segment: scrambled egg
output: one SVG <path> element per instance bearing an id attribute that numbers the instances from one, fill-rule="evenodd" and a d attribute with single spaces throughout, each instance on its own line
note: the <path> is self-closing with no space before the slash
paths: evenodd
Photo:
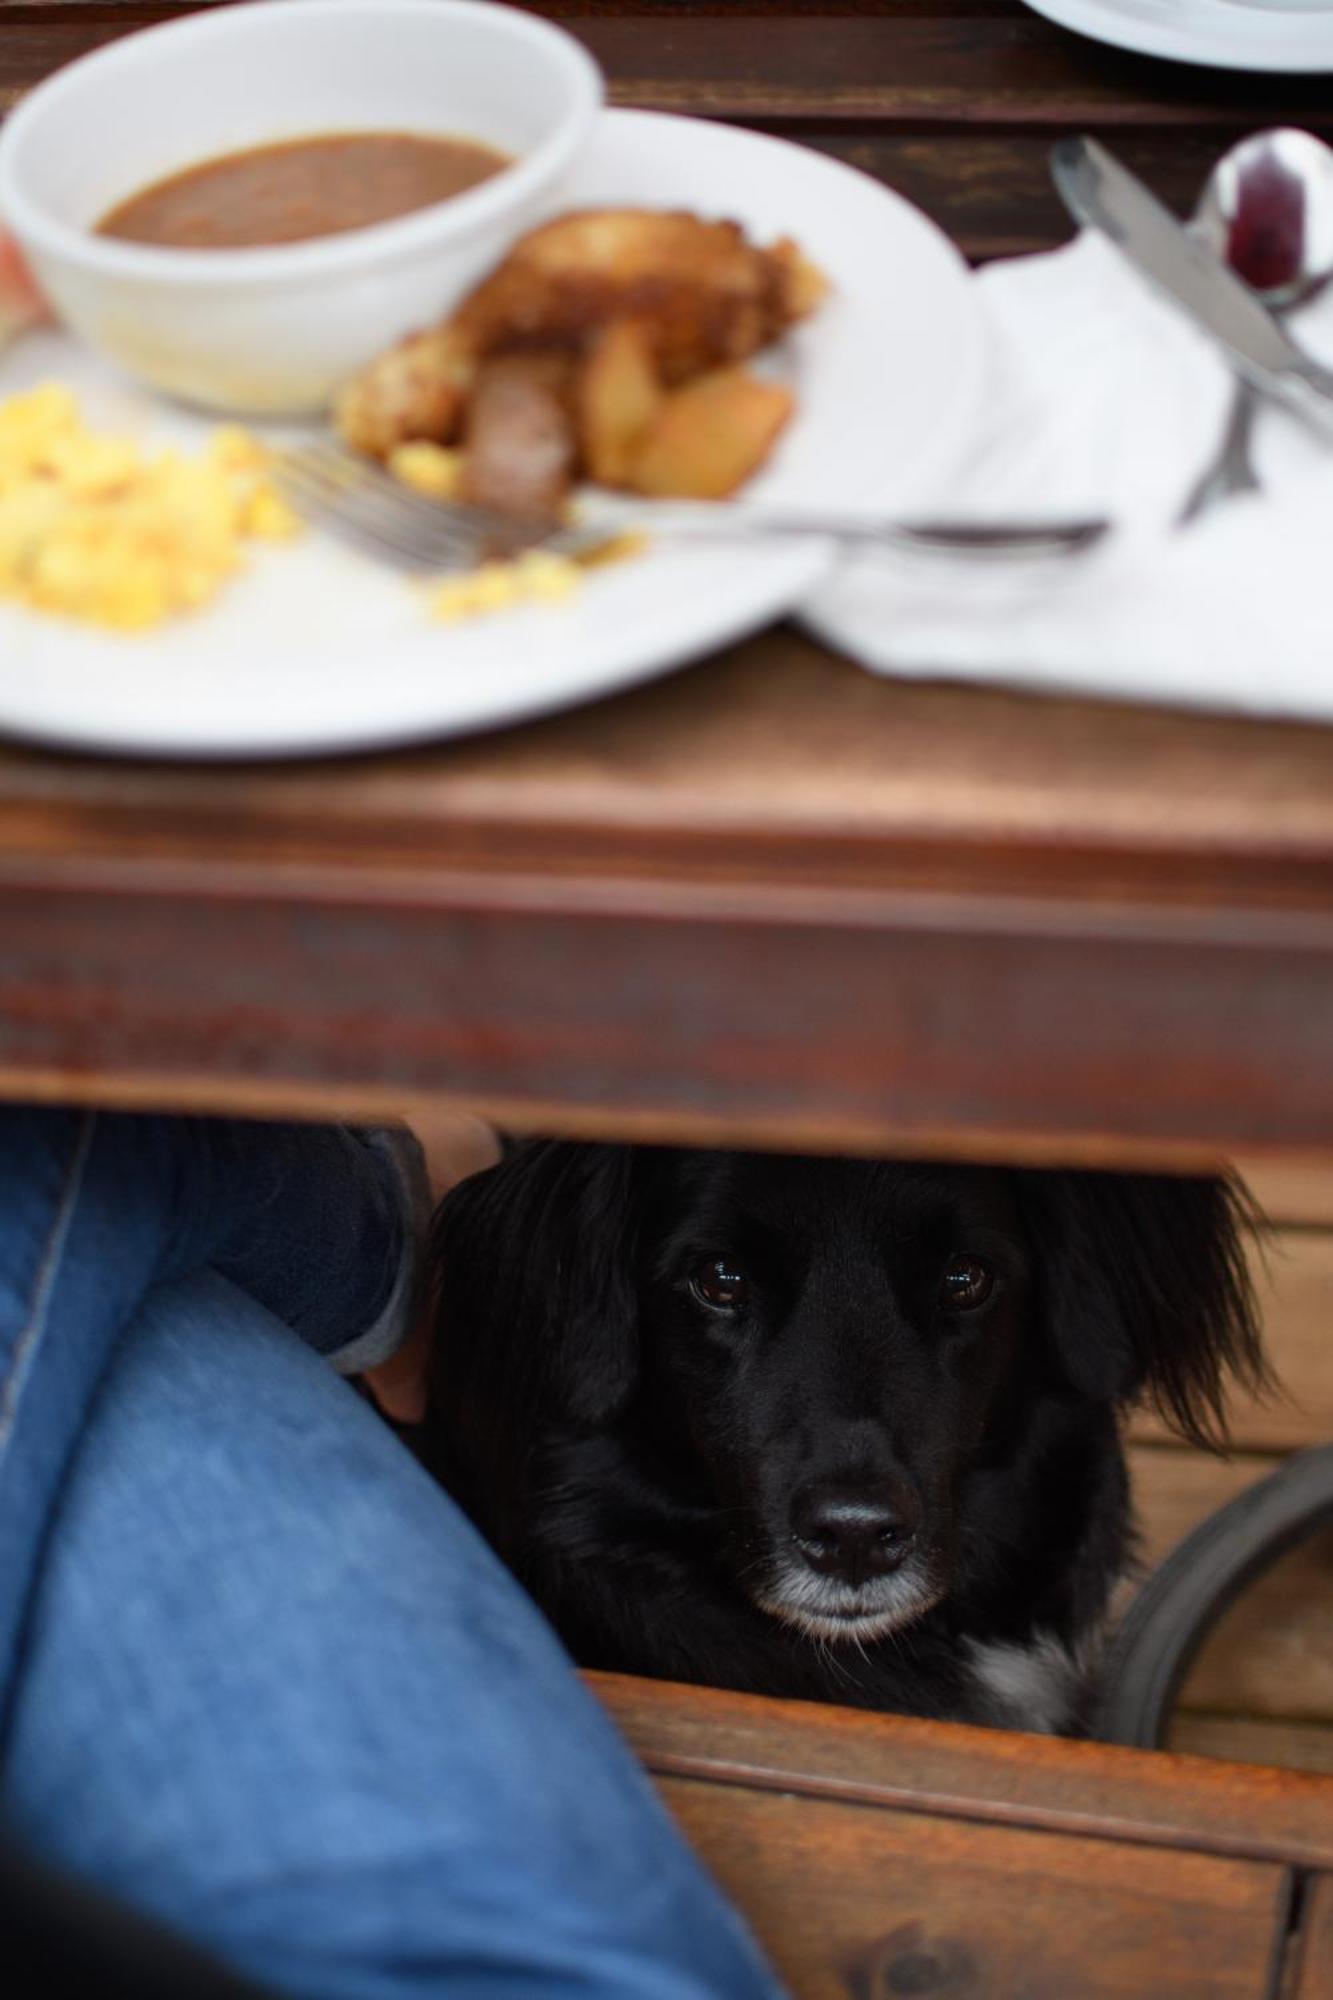
<path id="1" fill-rule="evenodd" d="M 267 480 L 268 453 L 258 440 L 236 427 L 221 428 L 198 458 L 170 450 L 148 457 L 131 437 L 99 435 L 85 428 L 75 396 L 59 384 L 48 384 L 0 403 L 0 598 L 119 630 L 142 630 L 209 602 L 242 563 L 242 545 L 247 538 L 285 539 L 297 531 L 298 521 Z"/>
<path id="2" fill-rule="evenodd" d="M 532 549 L 510 561 L 490 561 L 463 575 L 448 578 L 430 588 L 430 604 L 435 616 L 449 623 L 530 602 L 556 602 L 569 598 L 581 580 L 580 564 L 569 558 Z"/>
<path id="3" fill-rule="evenodd" d="M 518 604 L 566 601 L 580 586 L 586 571 L 638 556 L 647 547 L 648 537 L 638 532 L 621 532 L 573 557 L 534 548 L 509 561 L 491 561 L 470 572 L 444 580 L 430 588 L 430 603 L 436 617 L 448 622 L 489 614 Z"/>
<path id="4" fill-rule="evenodd" d="M 496 612 L 524 602 L 562 600 L 572 594 L 579 581 L 580 570 L 574 561 L 533 550 L 512 561 L 492 560 L 465 574 L 449 577 L 429 588 L 428 603 L 435 616 L 448 623 Z M 463 453 L 425 440 L 397 445 L 388 456 L 388 469 L 395 478 L 418 493 L 440 502 L 458 498 L 463 467 Z"/>
<path id="5" fill-rule="evenodd" d="M 461 451 L 423 440 L 401 444 L 392 449 L 387 462 L 389 471 L 399 481 L 425 496 L 440 501 L 454 500 L 459 497 L 463 460 Z"/>
<path id="6" fill-rule="evenodd" d="M 575 558 L 536 548 L 509 560 L 491 560 L 464 574 L 448 577 L 429 587 L 428 604 L 436 617 L 450 623 L 497 612 L 525 603 L 552 603 L 567 600 L 579 587 L 586 570 L 640 553 L 646 538 L 636 533 L 609 534 L 605 541 Z M 395 446 L 387 458 L 388 471 L 400 482 L 432 500 L 449 501 L 459 497 L 464 463 L 463 452 L 428 441 L 413 441 Z"/>

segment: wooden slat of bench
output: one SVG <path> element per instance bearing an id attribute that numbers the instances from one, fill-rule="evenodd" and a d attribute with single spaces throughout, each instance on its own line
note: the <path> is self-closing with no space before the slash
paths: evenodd
<path id="1" fill-rule="evenodd" d="M 1333 1723 L 1294 1723 L 1224 1714 L 1218 1715 L 1179 1710 L 1173 1719 L 1167 1737 L 1167 1748 L 1184 1753 L 1301 1770 L 1333 1776 Z"/>
<path id="2" fill-rule="evenodd" d="M 1320 1867 L 1333 1866 L 1333 1783 L 1314 1775 L 1224 1764 L 1161 1752 L 1137 1752 L 795 1702 L 765 1700 L 723 1691 L 596 1674 L 587 1677 L 649 1769 L 660 1778 L 696 1778 L 855 1804 L 1125 1842 L 1188 1847 L 1211 1854 Z"/>
<path id="3" fill-rule="evenodd" d="M 1310 1165 L 1305 1167 L 1241 1159 L 1234 1164 L 1260 1208 L 1274 1225 L 1313 1225 L 1333 1229 L 1333 1174 L 1326 1166 Z"/>
<path id="4" fill-rule="evenodd" d="M 1140 1552 L 1145 1568 L 1155 1567 L 1184 1536 L 1216 1509 L 1272 1470 L 1280 1461 L 1272 1456 L 1242 1453 L 1223 1459 L 1186 1446 L 1143 1445 L 1132 1447 L 1128 1454 L 1133 1498 L 1141 1536 Z"/>
<path id="5" fill-rule="evenodd" d="M 1232 1444 L 1243 1450 L 1286 1451 L 1333 1441 L 1333 1231 L 1283 1230 L 1274 1233 L 1263 1256 L 1253 1259 L 1263 1321 L 1265 1342 L 1281 1391 L 1267 1400 L 1234 1394 L 1227 1406 Z M 1136 1416 L 1131 1433 L 1137 1440 L 1169 1439 L 1168 1428 L 1154 1412 L 1145 1411 Z"/>
<path id="6" fill-rule="evenodd" d="M 983 1826 L 691 1779 L 668 1778 L 660 1788 L 686 1833 L 746 1915 L 798 2000 L 847 2000 L 847 1995 L 984 1994 L 991 2000 L 1051 1995 L 1067 2000 L 1197 2000 L 1260 2000 L 1268 1988 L 1286 1914 L 1287 1876 L 1277 1867 L 993 1826 Z"/>

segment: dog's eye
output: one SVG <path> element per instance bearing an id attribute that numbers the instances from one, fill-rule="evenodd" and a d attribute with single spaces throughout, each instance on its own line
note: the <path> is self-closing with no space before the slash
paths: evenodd
<path id="1" fill-rule="evenodd" d="M 745 1304 L 748 1293 L 748 1280 L 732 1258 L 722 1257 L 706 1260 L 697 1266 L 690 1279 L 690 1288 L 695 1297 L 712 1310 L 722 1312 L 735 1312 Z"/>
<path id="2" fill-rule="evenodd" d="M 942 1274 L 940 1289 L 940 1304 L 946 1312 L 963 1313 L 979 1307 L 991 1296 L 996 1282 L 994 1272 L 979 1258 L 967 1255 L 953 1257 Z"/>

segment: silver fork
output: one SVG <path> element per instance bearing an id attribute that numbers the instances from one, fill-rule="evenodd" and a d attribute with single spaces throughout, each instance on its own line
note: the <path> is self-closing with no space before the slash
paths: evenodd
<path id="1" fill-rule="evenodd" d="M 828 536 L 847 543 L 887 547 L 930 555 L 1013 559 L 1072 555 L 1090 549 L 1104 537 L 1110 524 L 1102 518 L 1020 522 L 913 522 L 826 510 L 777 509 L 744 502 L 697 503 L 647 502 L 599 513 L 595 520 L 555 528 L 547 521 L 525 521 L 484 507 L 432 499 L 404 485 L 375 462 L 321 440 L 278 453 L 271 468 L 274 484 L 298 513 L 371 556 L 408 572 L 429 573 L 472 568 L 488 555 L 510 556 L 535 548 L 575 558 L 593 553 L 623 532 L 712 540 L 741 537 Z"/>

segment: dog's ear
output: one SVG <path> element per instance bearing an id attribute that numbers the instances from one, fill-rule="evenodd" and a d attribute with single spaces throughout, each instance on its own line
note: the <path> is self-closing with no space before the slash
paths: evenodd
<path id="1" fill-rule="evenodd" d="M 1044 1289 L 1049 1336 L 1066 1376 L 1077 1390 L 1097 1401 L 1121 1403 L 1146 1394 L 1179 1432 L 1196 1443 L 1216 1445 L 1225 1437 L 1224 1398 L 1229 1374 L 1254 1390 L 1268 1384 L 1242 1232 L 1255 1219 L 1236 1185 L 1223 1179 L 1051 1171 L 1019 1175 L 1022 1199 Z"/>
<path id="2" fill-rule="evenodd" d="M 520 1404 L 539 1389 L 547 1413 L 594 1425 L 611 1417 L 633 1388 L 637 1367 L 635 1277 L 636 1227 L 632 1190 L 634 1153 L 630 1148 L 557 1142 L 521 1142 L 497 1166 L 460 1184 L 442 1203 L 433 1226 L 433 1256 L 440 1310 L 442 1368 L 456 1379 L 475 1362 L 505 1384 L 504 1393 Z"/>

